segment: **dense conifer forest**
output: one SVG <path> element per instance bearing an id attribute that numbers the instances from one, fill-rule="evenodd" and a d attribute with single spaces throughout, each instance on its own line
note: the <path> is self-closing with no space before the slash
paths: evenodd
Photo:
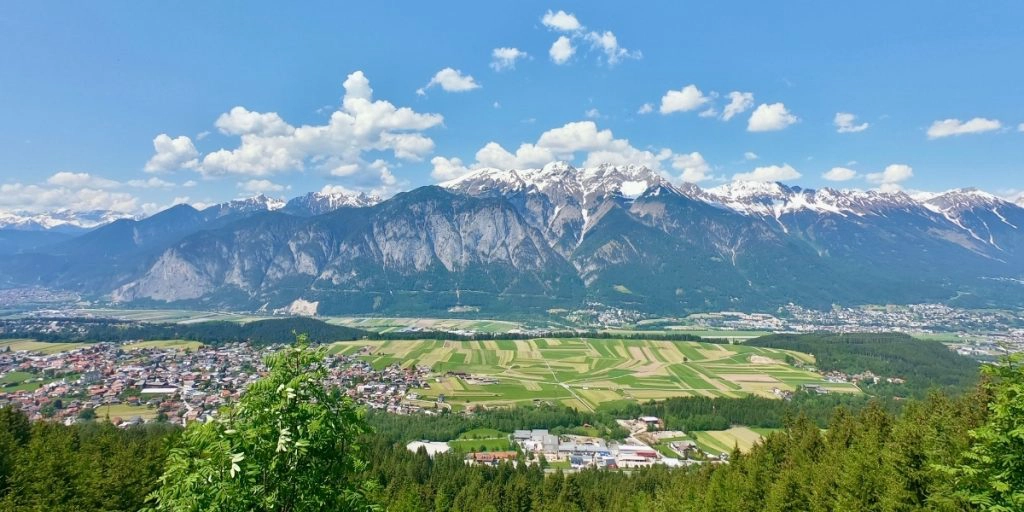
<path id="1" fill-rule="evenodd" d="M 1024 499 L 1024 373 L 1019 360 L 985 367 L 983 383 L 969 392 L 955 396 L 936 391 L 919 400 L 904 401 L 897 414 L 884 401 L 819 402 L 817 397 L 786 402 L 748 399 L 676 399 L 615 412 L 584 413 L 553 407 L 490 411 L 466 417 L 452 415 L 433 418 L 362 415 L 347 398 L 318 388 L 323 350 L 299 346 L 284 351 L 270 361 L 271 372 L 219 421 L 182 428 L 158 424 L 122 429 L 90 420 L 69 426 L 45 422 L 30 424 L 23 414 L 10 408 L 0 409 L 0 509 L 16 511 L 63 510 L 316 510 L 473 511 L 661 511 L 1022 510 Z M 412 453 L 403 446 L 408 439 L 453 437 L 474 427 L 572 429 L 586 424 L 616 435 L 608 419 L 618 413 L 656 411 L 685 426 L 717 414 L 729 421 L 785 426 L 748 452 L 732 454 L 729 464 L 703 464 L 675 470 L 657 466 L 631 472 L 589 470 L 568 474 L 535 465 L 504 463 L 496 467 L 467 466 L 459 455 Z"/>

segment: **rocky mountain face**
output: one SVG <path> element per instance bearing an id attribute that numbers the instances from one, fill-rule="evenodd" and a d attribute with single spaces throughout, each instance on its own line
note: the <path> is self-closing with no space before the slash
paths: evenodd
<path id="1" fill-rule="evenodd" d="M 5 257 L 0 266 L 0 279 L 11 285 L 30 283 L 97 292 L 118 301 L 214 305 L 248 309 L 284 307 L 299 299 L 320 304 L 320 313 L 361 312 L 439 312 L 455 306 L 473 306 L 492 313 L 540 311 L 553 307 L 574 307 L 586 300 L 659 313 L 731 309 L 759 310 L 791 302 L 816 307 L 844 304 L 937 301 L 970 306 L 1012 305 L 1024 302 L 1020 279 L 1024 272 L 1024 207 L 970 188 L 921 197 L 870 191 L 811 190 L 774 183 L 737 182 L 709 189 L 676 184 L 641 166 L 606 166 L 578 169 L 560 161 L 534 170 L 481 169 L 437 187 L 423 187 L 385 200 L 360 195 L 315 193 L 284 202 L 263 199 L 201 211 L 181 206 L 140 221 L 120 221 L 36 253 Z"/>

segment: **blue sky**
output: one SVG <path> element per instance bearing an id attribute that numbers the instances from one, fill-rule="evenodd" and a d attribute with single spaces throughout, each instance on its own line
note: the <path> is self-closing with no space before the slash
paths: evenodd
<path id="1" fill-rule="evenodd" d="M 736 177 L 775 179 L 799 186 L 931 190 L 973 186 L 1009 196 L 1024 188 L 1024 29 L 1024 4 L 1017 2 L 669 2 L 627 6 L 618 2 L 520 2 L 496 6 L 478 2 L 358 4 L 321 3 L 179 2 L 156 8 L 136 2 L 65 3 L 23 2 L 6 5 L 0 19 L 0 210 L 103 207 L 147 212 L 183 200 L 204 204 L 261 191 L 277 196 L 292 196 L 329 186 L 387 194 L 457 175 L 479 165 L 533 165 L 549 157 L 572 159 L 577 164 L 602 161 L 646 163 L 677 179 L 713 186 Z M 498 48 L 518 49 L 513 67 L 497 65 L 492 53 Z M 722 119 L 731 94 L 739 92 L 734 115 Z M 855 115 L 840 133 L 837 113 Z"/>

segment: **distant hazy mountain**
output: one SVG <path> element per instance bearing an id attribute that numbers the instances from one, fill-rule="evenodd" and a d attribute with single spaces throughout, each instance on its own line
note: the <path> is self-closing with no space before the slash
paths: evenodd
<path id="1" fill-rule="evenodd" d="M 82 211 L 75 211 L 67 209 L 61 209 L 50 212 L 39 213 L 19 212 L 8 212 L 0 211 L 0 229 L 30 231 L 51 231 L 69 233 L 80 233 L 122 218 L 134 218 L 129 214 L 104 210 Z"/>
<path id="2" fill-rule="evenodd" d="M 659 313 L 731 309 L 766 309 L 790 302 L 816 307 L 844 304 L 938 301 L 973 306 L 1024 304 L 1024 207 L 972 188 L 922 196 L 868 191 L 809 190 L 772 183 L 739 182 L 708 189 L 672 183 L 656 173 L 639 166 L 602 166 L 578 170 L 564 162 L 532 170 L 481 169 L 438 187 L 424 187 L 386 200 L 358 195 L 312 193 L 285 203 L 261 197 L 202 210 L 178 207 L 141 221 L 119 221 L 70 241 L 39 249 L 37 254 L 0 257 L 0 279 L 9 285 L 36 284 L 65 287 L 118 300 L 248 308 L 282 308 L 298 298 L 319 303 L 320 313 L 443 311 L 456 305 L 477 306 L 484 312 L 521 312 L 576 306 L 587 300 Z"/>

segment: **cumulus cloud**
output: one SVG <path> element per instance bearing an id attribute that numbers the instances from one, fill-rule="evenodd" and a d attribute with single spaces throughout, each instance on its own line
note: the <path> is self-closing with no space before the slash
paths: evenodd
<path id="1" fill-rule="evenodd" d="M 838 182 L 852 180 L 858 176 L 857 172 L 851 169 L 842 167 L 834 167 L 822 175 L 823 178 L 829 181 L 834 181 Z"/>
<path id="2" fill-rule="evenodd" d="M 638 59 L 642 57 L 641 52 L 628 50 L 620 46 L 616 37 L 613 32 L 609 31 L 599 32 L 589 32 L 584 38 L 591 43 L 592 47 L 604 53 L 604 60 L 609 66 L 613 66 L 626 59 Z"/>
<path id="3" fill-rule="evenodd" d="M 147 189 L 167 189 L 176 187 L 176 184 L 154 176 L 144 180 L 142 179 L 135 179 L 127 181 L 126 184 L 131 187 Z"/>
<path id="4" fill-rule="evenodd" d="M 155 153 L 145 164 L 144 171 L 153 173 L 173 171 L 181 169 L 195 169 L 199 163 L 198 158 L 199 154 L 190 138 L 186 136 L 181 136 L 173 138 L 166 134 L 160 134 L 153 139 Z"/>
<path id="5" fill-rule="evenodd" d="M 571 40 L 565 36 L 560 36 L 552 45 L 549 50 L 549 55 L 551 59 L 555 64 L 562 65 L 568 62 L 576 52 L 576 49 Z"/>
<path id="6" fill-rule="evenodd" d="M 515 69 L 516 62 L 521 59 L 528 57 L 527 53 L 516 48 L 512 47 L 500 47 L 492 50 L 492 58 L 490 67 L 496 71 L 510 70 Z"/>
<path id="7" fill-rule="evenodd" d="M 789 112 L 782 102 L 770 104 L 762 104 L 757 107 L 749 118 L 748 123 L 747 131 L 752 132 L 757 132 L 776 131 L 781 130 L 799 121 L 797 117 Z"/>
<path id="8" fill-rule="evenodd" d="M 246 181 L 237 183 L 237 187 L 242 190 L 249 193 L 255 194 L 273 192 L 281 192 L 290 187 L 275 183 L 265 179 L 253 179 Z"/>
<path id="9" fill-rule="evenodd" d="M 395 159 L 420 161 L 434 150 L 434 142 L 422 132 L 443 123 L 443 115 L 417 112 L 407 107 L 398 107 L 387 101 L 374 99 L 370 82 L 360 70 L 350 74 L 343 84 L 345 93 L 340 107 L 332 113 L 325 124 L 292 126 L 275 113 L 253 112 L 238 106 L 218 118 L 215 125 L 225 135 L 240 137 L 238 147 L 219 149 L 201 157 L 187 137 L 171 138 L 163 133 L 153 141 L 157 151 L 145 168 L 151 172 L 185 168 L 197 170 L 207 177 L 226 176 L 245 176 L 251 178 L 263 178 L 277 173 L 304 170 L 308 165 L 328 174 L 344 177 L 367 187 L 394 186 L 396 181 L 384 159 L 368 161 L 362 157 L 367 153 L 390 152 Z M 445 88 L 443 77 L 438 84 Z"/>
<path id="10" fill-rule="evenodd" d="M 585 117 L 593 119 L 599 118 L 602 116 L 601 115 L 600 111 L 596 108 L 590 108 L 584 112 Z"/>
<path id="11" fill-rule="evenodd" d="M 981 133 L 998 130 L 1002 127 L 1001 121 L 977 117 L 966 121 L 961 121 L 958 119 L 947 119 L 933 122 L 927 131 L 927 138 L 934 139 L 967 134 Z"/>
<path id="12" fill-rule="evenodd" d="M 236 106 L 227 113 L 222 114 L 215 122 L 215 126 L 222 133 L 226 135 L 252 135 L 268 136 L 289 135 L 295 132 L 295 128 L 288 124 L 276 113 L 260 113 L 250 111 L 240 106 Z"/>
<path id="13" fill-rule="evenodd" d="M 834 121 L 838 133 L 854 133 L 864 131 L 869 127 L 869 123 L 865 122 L 860 124 L 855 124 L 856 118 L 855 114 L 843 112 L 839 112 L 835 114 Z"/>
<path id="14" fill-rule="evenodd" d="M 432 168 L 431 177 L 438 181 L 448 181 L 463 176 L 472 170 L 464 166 L 462 160 L 458 158 L 448 158 L 437 156 L 431 159 Z"/>
<path id="15" fill-rule="evenodd" d="M 644 114 L 648 114 L 654 111 L 653 106 L 651 103 L 645 103 L 638 109 L 637 113 L 642 115 Z"/>
<path id="16" fill-rule="evenodd" d="M 68 209 L 80 211 L 97 210 L 108 210 L 126 213 L 135 213 L 140 210 L 139 202 L 132 194 L 88 187 L 54 185 L 49 183 L 40 185 L 17 183 L 0 184 L 0 208 L 19 211 L 34 212 L 51 211 L 57 209 Z"/>
<path id="17" fill-rule="evenodd" d="M 710 167 L 700 152 L 693 152 L 688 154 L 684 153 L 673 156 L 671 166 L 674 170 L 681 171 L 680 181 L 695 183 L 707 180 L 709 177 Z"/>
<path id="18" fill-rule="evenodd" d="M 434 86 L 438 86 L 443 90 L 447 92 L 464 92 L 480 88 L 480 86 L 471 75 L 464 75 L 458 70 L 449 67 L 438 71 L 424 87 L 417 90 L 417 95 L 425 95 L 427 90 Z"/>
<path id="19" fill-rule="evenodd" d="M 791 180 L 799 178 L 803 175 L 788 164 L 780 166 L 775 165 L 758 167 L 750 172 L 744 173 L 738 173 L 733 176 L 733 181 L 746 181 L 769 182 Z"/>
<path id="20" fill-rule="evenodd" d="M 116 181 L 92 175 L 88 173 L 78 172 L 80 173 L 63 171 L 54 174 L 47 179 L 47 184 L 63 187 L 82 188 L 86 187 L 100 189 L 118 188 L 121 184 Z"/>
<path id="21" fill-rule="evenodd" d="M 660 113 L 664 115 L 676 112 L 683 112 L 695 110 L 706 104 L 709 100 L 695 85 L 691 84 L 684 87 L 680 90 L 673 90 L 667 91 L 661 100 Z"/>
<path id="22" fill-rule="evenodd" d="M 867 182 L 877 184 L 882 191 L 896 191 L 902 188 L 900 184 L 913 176 L 913 170 L 911 166 L 904 164 L 890 164 L 882 172 L 876 173 L 870 173 L 866 175 Z"/>
<path id="23" fill-rule="evenodd" d="M 582 26 L 575 15 L 561 10 L 554 12 L 548 10 L 541 18 L 542 24 L 550 29 L 558 31 L 569 32 L 580 30 Z"/>
<path id="24" fill-rule="evenodd" d="M 442 180 L 457 177 L 473 169 L 484 167 L 507 169 L 537 168 L 556 160 L 574 160 L 578 154 L 586 154 L 582 166 L 596 166 L 605 163 L 615 165 L 633 164 L 646 166 L 660 172 L 664 163 L 673 157 L 674 153 L 668 149 L 654 151 L 636 148 L 625 139 L 616 139 L 610 129 L 600 130 L 593 121 L 577 121 L 543 132 L 535 143 L 523 143 L 512 152 L 496 142 L 489 142 L 475 153 L 475 163 L 468 165 L 458 158 L 435 157 L 431 162 L 434 168 L 432 174 L 435 179 Z"/>
<path id="25" fill-rule="evenodd" d="M 750 92 L 733 91 L 728 94 L 729 103 L 724 107 L 721 118 L 726 121 L 730 120 L 731 118 L 748 110 L 753 107 L 754 101 L 754 94 Z"/>

